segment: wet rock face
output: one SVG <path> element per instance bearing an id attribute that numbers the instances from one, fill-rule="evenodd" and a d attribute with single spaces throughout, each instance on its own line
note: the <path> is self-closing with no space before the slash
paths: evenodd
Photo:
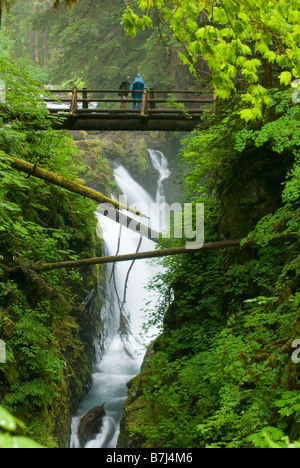
<path id="1" fill-rule="evenodd" d="M 241 238 L 248 235 L 260 219 L 267 215 L 276 211 L 282 204 L 281 197 L 283 186 L 287 172 L 292 165 L 292 161 L 289 155 L 275 153 L 267 148 L 255 149 L 241 155 L 240 159 L 235 162 L 231 169 L 230 179 L 219 189 L 217 194 L 224 214 L 219 227 L 221 236 L 228 239 L 233 238 Z"/>
<path id="2" fill-rule="evenodd" d="M 87 442 L 95 437 L 101 430 L 103 423 L 103 418 L 106 414 L 103 403 L 103 405 L 94 408 L 84 415 L 80 421 L 77 434 L 80 442 L 81 447 L 84 448 Z"/>

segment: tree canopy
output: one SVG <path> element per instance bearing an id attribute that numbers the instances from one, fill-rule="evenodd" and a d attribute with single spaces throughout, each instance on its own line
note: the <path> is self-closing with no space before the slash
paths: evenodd
<path id="1" fill-rule="evenodd" d="M 1 28 L 1 23 L 2 13 L 4 9 L 7 12 L 9 12 L 11 7 L 14 3 L 14 0 L 0 0 L 0 26 Z M 64 0 L 67 6 L 71 8 L 75 5 L 73 4 L 78 4 L 80 0 Z M 61 6 L 62 0 L 52 0 L 54 1 L 53 6 L 57 9 Z M 48 0 L 44 0 L 45 2 Z"/>
<path id="2" fill-rule="evenodd" d="M 0 4 L 0 8 L 3 8 L 7 10 L 7 12 L 14 3 L 14 0 L 1 0 Z M 71 7 L 75 4 L 78 4 L 80 0 L 64 0 L 67 5 L 67 6 Z M 59 8 L 61 6 L 62 0 L 55 0 L 53 4 L 53 5 L 55 8 Z"/>
<path id="3" fill-rule="evenodd" d="M 175 46 L 183 63 L 188 64 L 191 72 L 199 76 L 198 64 L 201 59 L 208 64 L 211 74 L 211 83 L 217 96 L 223 100 L 240 90 L 243 107 L 239 112 L 242 118 L 246 120 L 261 118 L 264 106 L 270 104 L 267 89 L 271 88 L 274 71 L 277 72 L 280 84 L 288 85 L 299 76 L 300 51 L 298 46 L 300 37 L 300 25 L 299 0 L 292 0 L 288 3 L 283 0 L 271 0 L 267 2 L 260 0 L 225 0 L 219 1 L 205 0 L 197 2 L 186 0 L 175 0 L 167 2 L 163 0 L 135 0 L 134 6 L 128 6 L 123 18 L 124 27 L 130 36 L 135 36 L 139 30 L 154 26 L 153 13 L 160 26 L 161 37 L 173 36 Z"/>
<path id="4" fill-rule="evenodd" d="M 121 81 L 128 75 L 133 79 L 137 73 L 141 74 L 147 86 L 159 89 L 188 89 L 196 83 L 196 78 L 188 72 L 188 66 L 181 63 L 176 51 L 171 50 L 171 44 L 159 43 L 159 28 L 147 29 L 134 38 L 127 35 L 121 22 L 124 11 L 124 0 L 117 0 L 113 3 L 107 0 L 83 0 L 71 10 L 64 1 L 58 9 L 53 8 L 53 0 L 17 0 L 11 8 L 10 13 L 3 18 L 3 26 L 0 35 L 0 55 L 8 57 L 22 67 L 34 78 L 47 85 L 71 89 L 75 85 L 92 89 L 118 89 Z"/>

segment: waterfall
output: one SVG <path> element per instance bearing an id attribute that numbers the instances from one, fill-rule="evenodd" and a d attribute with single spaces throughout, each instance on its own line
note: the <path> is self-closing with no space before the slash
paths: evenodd
<path id="1" fill-rule="evenodd" d="M 149 153 L 153 167 L 157 170 L 159 175 L 157 192 L 156 195 L 156 203 L 163 203 L 165 200 L 164 190 L 163 185 L 163 181 L 169 178 L 170 172 L 168 165 L 168 161 L 163 153 L 157 150 L 153 150 L 149 149 Z"/>
<path id="2" fill-rule="evenodd" d="M 106 268 L 106 303 L 101 312 L 102 321 L 104 325 L 103 336 L 106 344 L 101 343 L 101 349 L 106 348 L 100 356 L 94 370 L 92 388 L 80 405 L 77 412 L 72 421 L 71 448 L 79 448 L 80 444 L 77 436 L 77 430 L 80 419 L 90 410 L 104 402 L 106 414 L 103 419 L 103 425 L 100 433 L 96 434 L 85 446 L 85 448 L 115 448 L 118 440 L 120 424 L 124 405 L 128 391 L 126 383 L 139 373 L 145 351 L 145 347 L 158 332 L 154 329 L 151 336 L 141 338 L 140 332 L 144 321 L 143 310 L 149 302 L 154 303 L 158 299 L 154 292 L 149 293 L 145 288 L 150 279 L 161 270 L 161 267 L 155 266 L 146 260 L 139 260 L 133 264 L 128 262 L 110 265 Z M 156 201 L 151 197 L 144 188 L 133 179 L 122 165 L 115 169 L 115 180 L 122 193 L 127 196 L 129 205 L 140 202 L 147 207 L 150 215 L 150 205 L 158 201 L 165 201 L 162 182 L 170 175 L 165 156 L 160 151 L 148 150 L 153 165 L 159 174 Z M 120 226 L 109 218 L 97 214 L 103 235 L 105 246 L 105 254 L 110 255 L 130 253 L 135 252 L 141 240 L 139 234 L 122 227 L 119 243 Z M 138 250 L 143 251 L 154 250 L 154 242 L 144 237 Z M 159 220 L 151 220 L 154 224 L 159 225 Z"/>

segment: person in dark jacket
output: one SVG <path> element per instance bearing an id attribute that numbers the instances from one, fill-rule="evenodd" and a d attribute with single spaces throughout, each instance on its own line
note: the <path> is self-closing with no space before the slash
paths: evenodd
<path id="1" fill-rule="evenodd" d="M 137 100 L 141 100 L 138 102 L 134 102 L 132 108 L 135 109 L 141 109 L 142 90 L 146 88 L 146 87 L 145 83 L 144 83 L 140 74 L 137 74 L 137 75 L 134 81 L 130 87 L 130 89 L 132 92 L 133 99 Z"/>
<path id="2" fill-rule="evenodd" d="M 126 101 L 128 97 L 130 86 L 130 77 L 128 76 L 127 75 L 126 79 L 121 82 L 119 89 L 119 95 L 121 99 L 121 109 L 126 109 Z"/>

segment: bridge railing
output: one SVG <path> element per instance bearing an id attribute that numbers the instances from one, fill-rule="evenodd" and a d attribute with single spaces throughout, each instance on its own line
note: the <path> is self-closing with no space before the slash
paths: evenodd
<path id="1" fill-rule="evenodd" d="M 205 109 L 215 113 L 216 98 L 211 92 L 202 90 L 164 90 L 146 89 L 142 90 L 142 99 L 135 99 L 133 95 L 135 91 L 129 91 L 125 101 L 119 95 L 119 90 L 114 89 L 100 90 L 77 89 L 75 86 L 73 89 L 49 90 L 53 95 L 53 98 L 45 98 L 44 100 L 52 113 L 64 112 L 72 116 L 76 116 L 80 114 L 104 112 L 106 111 L 138 114 L 141 116 L 145 116 L 162 113 L 167 114 L 178 113 L 188 113 L 192 115 L 202 113 Z M 132 103 L 139 108 L 128 108 Z"/>

